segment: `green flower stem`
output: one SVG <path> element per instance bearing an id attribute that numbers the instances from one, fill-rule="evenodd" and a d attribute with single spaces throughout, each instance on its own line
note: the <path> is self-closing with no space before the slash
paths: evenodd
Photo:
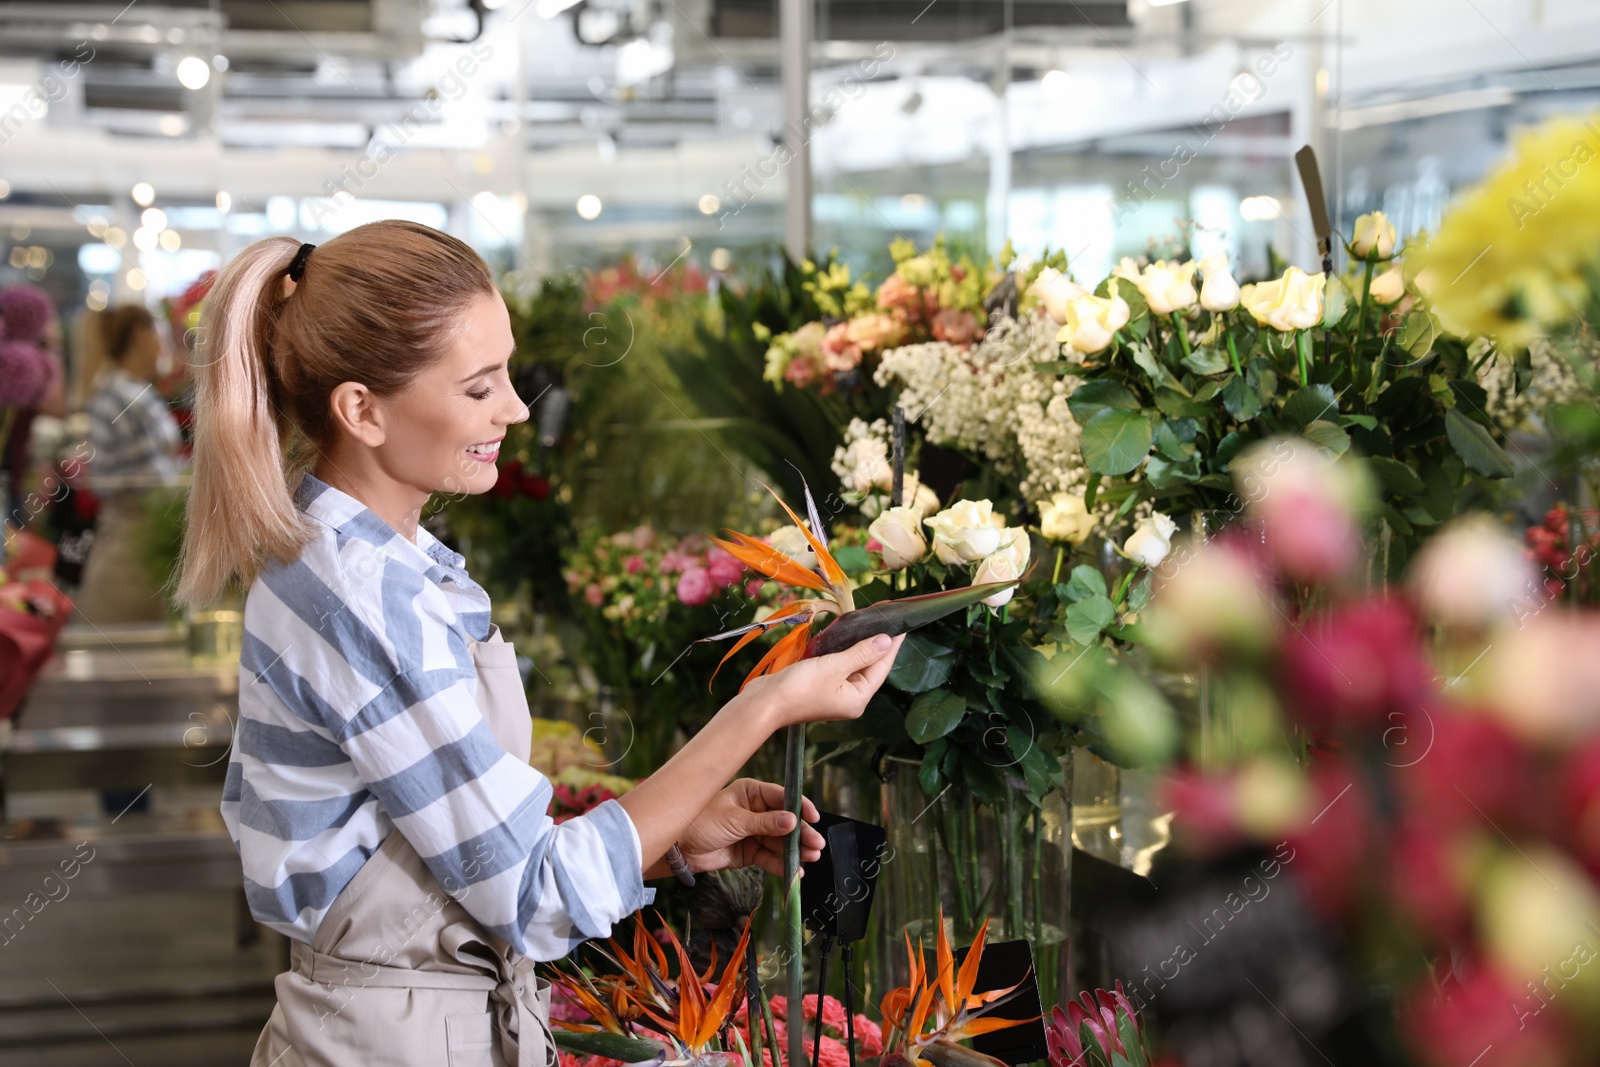
<path id="1" fill-rule="evenodd" d="M 1169 315 L 1182 349 L 1186 357 L 1192 354 L 1190 344 L 1185 327 L 1178 312 L 1174 311 Z"/>
<path id="2" fill-rule="evenodd" d="M 1058 546 L 1052 579 L 1052 586 L 1058 583 L 1061 570 L 1064 558 L 1064 545 Z"/>
<path id="3" fill-rule="evenodd" d="M 1120 608 L 1123 603 L 1132 582 L 1139 572 L 1137 567 L 1124 575 L 1119 583 L 1113 598 L 1114 606 Z"/>
<path id="4" fill-rule="evenodd" d="M 1238 352 L 1235 339 L 1231 332 L 1225 329 L 1223 330 L 1227 347 L 1235 373 L 1242 377 L 1244 374 Z"/>
<path id="5" fill-rule="evenodd" d="M 787 1003 L 797 1005 L 803 1002 L 803 929 L 799 855 L 802 791 L 805 756 L 805 728 L 802 723 L 787 728 L 785 762 L 785 808 L 795 815 L 795 826 L 785 840 L 784 866 L 787 898 L 785 920 L 785 950 L 788 956 L 785 983 Z M 804 1048 L 805 1026 L 791 1025 L 788 1029 L 788 1067 L 803 1067 L 806 1063 Z"/>
<path id="6" fill-rule="evenodd" d="M 1352 346 L 1352 355 L 1364 337 L 1370 303 L 1370 290 L 1376 264 L 1374 260 L 1368 259 L 1365 263 L 1362 297 L 1356 334 Z"/>
<path id="7" fill-rule="evenodd" d="M 1305 330 L 1297 331 L 1296 342 L 1301 387 L 1304 387 L 1309 384 L 1309 374 L 1308 370 L 1310 357 L 1311 340 L 1309 332 Z"/>

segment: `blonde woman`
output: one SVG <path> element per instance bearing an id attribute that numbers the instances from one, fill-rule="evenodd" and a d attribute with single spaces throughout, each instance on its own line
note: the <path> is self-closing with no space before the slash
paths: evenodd
<path id="1" fill-rule="evenodd" d="M 354 229 L 317 247 L 277 238 L 252 245 L 223 270 L 205 308 L 197 373 L 195 460 L 179 595 L 187 604 L 207 603 L 236 581 L 247 588 L 239 724 L 221 809 L 242 855 L 246 894 L 257 920 L 291 937 L 291 970 L 277 979 L 278 1003 L 254 1053 L 253 1065 L 539 1065 L 554 1057 L 547 1030 L 548 995 L 530 968 L 610 929 L 654 896 L 643 884 L 684 864 L 699 870 L 753 863 L 778 871 L 781 838 L 793 825 L 775 785 L 730 778 L 773 731 L 793 723 L 857 717 L 888 672 L 899 644 L 883 637 L 753 682 L 662 768 L 624 797 L 556 827 L 545 814 L 552 787 L 527 761 L 532 728 L 512 649 L 489 624 L 489 600 L 452 552 L 417 525 L 421 509 L 434 492 L 482 492 L 494 485 L 496 452 L 507 427 L 528 417 L 507 372 L 514 345 L 506 309 L 482 260 L 458 240 L 419 225 L 386 221 Z M 805 827 L 803 854 L 819 855 L 821 835 Z"/>

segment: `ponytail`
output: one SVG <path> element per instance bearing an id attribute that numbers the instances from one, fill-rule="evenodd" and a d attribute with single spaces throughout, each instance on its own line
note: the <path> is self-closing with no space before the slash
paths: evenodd
<path id="1" fill-rule="evenodd" d="M 252 245 L 222 269 L 204 305 L 199 326 L 195 373 L 194 461 L 176 599 L 191 608 L 213 603 L 237 580 L 248 587 L 265 561 L 291 561 L 310 538 L 310 528 L 291 497 L 283 452 L 289 430 L 274 400 L 269 363 L 272 329 L 285 300 L 283 279 L 299 244 L 288 238 L 273 238 Z"/>
<path id="2" fill-rule="evenodd" d="M 291 485 L 337 442 L 328 398 L 339 383 L 358 382 L 382 398 L 399 392 L 440 355 L 444 333 L 454 327 L 474 300 L 498 293 L 488 266 L 469 246 L 444 233 L 410 222 L 382 221 L 357 227 L 325 242 L 307 257 L 293 238 L 269 238 L 247 248 L 222 269 L 204 303 L 198 334 L 195 371 L 194 464 L 176 599 L 189 607 L 210 604 L 237 582 L 247 589 L 264 567 L 292 561 L 312 538 L 314 529 L 292 500 Z"/>

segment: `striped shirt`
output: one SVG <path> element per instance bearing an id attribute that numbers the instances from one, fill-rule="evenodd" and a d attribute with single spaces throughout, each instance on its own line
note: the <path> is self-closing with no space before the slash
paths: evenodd
<path id="1" fill-rule="evenodd" d="M 91 453 L 86 472 L 90 488 L 97 492 L 129 488 L 135 489 L 174 484 L 184 467 L 175 453 L 181 440 L 180 430 L 166 403 L 152 383 L 140 380 L 114 367 L 104 373 L 87 405 Z"/>
<path id="2" fill-rule="evenodd" d="M 503 751 L 474 701 L 478 681 L 467 641 L 490 636 L 489 597 L 463 570 L 464 559 L 419 527 L 412 544 L 358 501 L 307 474 L 294 495 L 318 534 L 294 562 L 264 571 L 247 594 L 240 678 L 240 717 L 221 812 L 241 854 L 246 895 L 255 918 L 273 929 L 309 942 L 332 902 L 393 827 L 405 836 L 440 883 L 485 927 L 534 959 L 559 959 L 584 939 L 607 936 L 613 925 L 654 898 L 643 886 L 639 838 L 629 816 L 615 800 L 557 826 L 547 814 L 553 787 L 541 773 Z"/>

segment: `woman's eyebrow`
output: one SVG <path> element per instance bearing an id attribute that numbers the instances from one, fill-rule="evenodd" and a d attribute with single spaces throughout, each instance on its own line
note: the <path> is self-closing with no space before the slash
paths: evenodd
<path id="1" fill-rule="evenodd" d="M 466 377 L 460 380 L 460 383 L 466 383 L 490 373 L 494 372 L 498 370 L 509 362 L 509 356 L 506 360 L 493 362 L 483 366 Z"/>

